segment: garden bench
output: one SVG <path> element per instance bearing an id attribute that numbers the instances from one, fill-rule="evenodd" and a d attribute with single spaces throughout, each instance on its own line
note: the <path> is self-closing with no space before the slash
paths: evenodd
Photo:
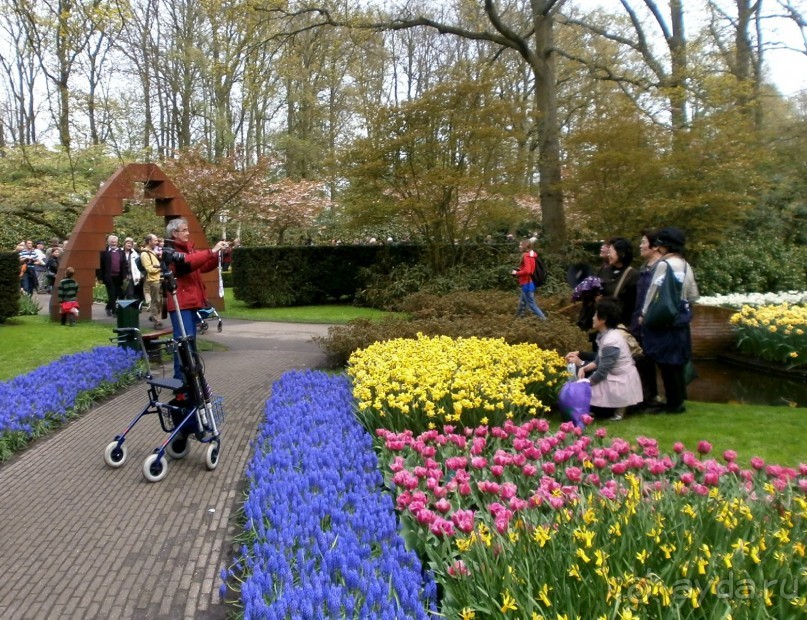
<path id="1" fill-rule="evenodd" d="M 162 337 L 166 336 L 170 338 L 173 336 L 173 331 L 172 327 L 169 327 L 142 334 L 142 338 L 146 352 L 150 361 L 159 361 L 160 357 L 160 341 Z"/>

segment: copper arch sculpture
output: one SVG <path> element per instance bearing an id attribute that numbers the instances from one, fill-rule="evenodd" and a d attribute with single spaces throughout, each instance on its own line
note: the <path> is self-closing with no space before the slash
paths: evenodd
<path id="1" fill-rule="evenodd" d="M 191 238 L 198 249 L 209 248 L 203 229 L 178 189 L 155 163 L 134 163 L 123 166 L 108 179 L 87 206 L 75 224 L 64 252 L 60 258 L 56 281 L 63 279 L 65 270 L 69 265 L 75 269 L 75 278 L 79 285 L 78 299 L 80 307 L 79 321 L 92 320 L 93 289 L 96 279 L 96 271 L 99 267 L 100 253 L 105 249 L 107 236 L 114 232 L 114 218 L 123 214 L 123 199 L 140 197 L 135 184 L 143 184 L 143 197 L 155 200 L 155 213 L 167 222 L 176 217 L 184 217 L 188 222 Z M 224 300 L 219 296 L 217 275 L 214 271 L 202 275 L 211 304 L 219 310 L 224 309 Z M 59 321 L 59 298 L 55 293 L 51 298 L 49 309 L 51 320 Z M 164 236 L 164 231 L 153 231 Z"/>

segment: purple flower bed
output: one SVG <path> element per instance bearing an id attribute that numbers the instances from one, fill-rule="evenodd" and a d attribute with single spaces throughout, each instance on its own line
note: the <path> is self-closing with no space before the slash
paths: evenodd
<path id="1" fill-rule="evenodd" d="M 38 435 L 42 431 L 66 419 L 86 394 L 107 385 L 115 384 L 134 369 L 139 355 L 130 350 L 112 346 L 103 346 L 88 351 L 64 356 L 53 362 L 0 384 L 0 440 L 11 435 L 21 436 L 23 441 Z"/>
<path id="2" fill-rule="evenodd" d="M 244 507 L 246 540 L 236 567 L 236 576 L 242 578 L 241 597 L 245 618 L 375 618 L 380 619 L 429 618 L 435 608 L 436 586 L 430 574 L 425 572 L 416 553 L 407 550 L 399 533 L 392 497 L 385 492 L 371 438 L 353 416 L 353 400 L 347 378 L 313 371 L 285 373 L 275 384 L 266 408 L 267 416 L 256 441 L 255 454 L 248 467 L 249 492 Z M 233 576 L 225 571 L 223 579 Z"/>

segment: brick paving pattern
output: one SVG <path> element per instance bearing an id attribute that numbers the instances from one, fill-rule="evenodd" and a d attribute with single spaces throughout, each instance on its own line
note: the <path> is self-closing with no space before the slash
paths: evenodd
<path id="1" fill-rule="evenodd" d="M 168 458 L 168 475 L 159 483 L 148 483 L 142 476 L 142 462 L 166 437 L 155 416 L 145 416 L 127 436 L 127 460 L 118 470 L 105 466 L 103 450 L 147 402 L 145 383 L 139 383 L 89 411 L 63 429 L 35 443 L 0 467 L 0 576 L 0 619 L 120 618 L 143 619 L 224 619 L 229 609 L 219 600 L 220 572 L 232 558 L 231 542 L 237 533 L 236 513 L 243 496 L 244 472 L 272 384 L 287 369 L 319 367 L 325 359 L 310 336 L 327 334 L 326 326 L 297 326 L 225 321 L 223 334 L 210 333 L 202 337 L 222 342 L 228 351 L 203 353 L 206 376 L 214 392 L 224 397 L 226 418 L 222 433 L 222 449 L 218 469 L 209 472 L 205 466 L 205 444 L 193 443 L 189 456 L 177 462 Z M 171 367 L 153 369 L 155 375 L 172 373 Z"/>

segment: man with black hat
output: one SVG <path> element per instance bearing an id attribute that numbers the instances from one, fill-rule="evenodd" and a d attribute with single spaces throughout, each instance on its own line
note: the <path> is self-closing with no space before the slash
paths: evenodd
<path id="1" fill-rule="evenodd" d="M 691 313 L 691 304 L 697 300 L 699 293 L 692 268 L 683 257 L 685 242 L 685 235 L 680 229 L 673 227 L 666 227 L 659 230 L 656 235 L 656 246 L 660 255 L 653 272 L 642 310 L 642 344 L 644 353 L 658 365 L 662 378 L 666 399 L 664 410 L 668 413 L 682 413 L 686 411 L 685 403 L 686 397 L 685 365 L 691 360 L 692 350 L 690 329 Z M 664 280 L 672 275 L 681 285 L 681 300 L 688 302 L 671 324 L 662 326 L 645 324 L 643 319 Z"/>

